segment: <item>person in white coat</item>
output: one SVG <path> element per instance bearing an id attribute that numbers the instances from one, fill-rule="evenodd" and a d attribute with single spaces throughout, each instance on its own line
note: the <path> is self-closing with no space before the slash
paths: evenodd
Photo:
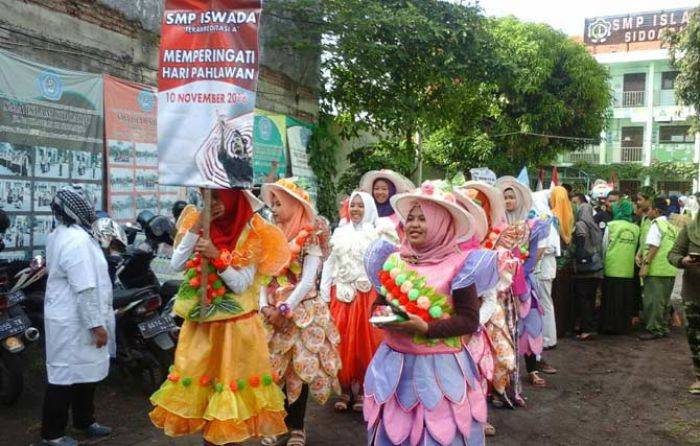
<path id="1" fill-rule="evenodd" d="M 50 206 L 58 226 L 48 237 L 46 253 L 48 277 L 44 304 L 46 343 L 46 359 L 48 382 L 43 406 L 42 425 L 42 445 L 74 446 L 78 441 L 65 435 L 70 408 L 74 428 L 85 433 L 89 437 L 99 437 L 109 435 L 112 429 L 96 424 L 94 414 L 94 395 L 96 384 L 108 375 L 110 355 L 115 353 L 114 316 L 112 305 L 112 287 L 106 260 L 98 243 L 91 235 L 92 225 L 96 219 L 95 211 L 84 190 L 77 187 L 64 187 L 57 192 Z"/>

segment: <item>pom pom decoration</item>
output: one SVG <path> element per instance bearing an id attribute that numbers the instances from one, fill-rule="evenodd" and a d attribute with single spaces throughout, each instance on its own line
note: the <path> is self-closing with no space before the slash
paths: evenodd
<path id="1" fill-rule="evenodd" d="M 383 268 L 378 274 L 381 284 L 380 293 L 385 294 L 388 301 L 397 306 L 404 308 L 406 312 L 416 315 L 428 322 L 441 318 L 447 314 L 451 314 L 453 310 L 446 296 L 441 295 L 432 288 L 426 285 L 426 279 L 420 276 L 414 271 L 410 270 L 407 266 L 395 253 L 384 263 Z"/>

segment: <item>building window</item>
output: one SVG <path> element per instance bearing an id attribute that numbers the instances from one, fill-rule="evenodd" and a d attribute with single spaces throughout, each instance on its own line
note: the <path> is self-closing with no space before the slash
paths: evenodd
<path id="1" fill-rule="evenodd" d="M 623 107 L 638 107 L 644 105 L 645 86 L 646 74 L 644 73 L 630 73 L 624 75 L 623 82 Z"/>
<path id="2" fill-rule="evenodd" d="M 675 82 L 678 72 L 676 71 L 670 71 L 668 72 L 662 72 L 661 90 L 673 90 Z"/>
<path id="3" fill-rule="evenodd" d="M 621 127 L 621 147 L 643 147 L 643 141 L 644 127 L 638 126 L 633 127 Z"/>
<path id="4" fill-rule="evenodd" d="M 692 188 L 692 182 L 688 181 L 659 181 L 657 189 L 658 193 L 668 196 L 675 195 L 680 195 L 685 194 L 690 192 Z"/>
<path id="5" fill-rule="evenodd" d="M 659 128 L 659 143 L 690 143 L 694 142 L 694 135 L 690 131 L 690 126 L 663 126 Z"/>

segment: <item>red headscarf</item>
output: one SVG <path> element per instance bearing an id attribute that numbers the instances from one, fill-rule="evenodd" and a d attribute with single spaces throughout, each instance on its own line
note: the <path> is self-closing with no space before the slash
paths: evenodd
<path id="1" fill-rule="evenodd" d="M 251 219 L 254 213 L 248 200 L 245 194 L 242 190 L 225 189 L 215 190 L 212 193 L 220 200 L 226 210 L 223 215 L 215 220 L 211 221 L 210 228 L 210 237 L 214 245 L 220 250 L 224 249 L 233 250 L 240 236 L 249 220 Z"/>

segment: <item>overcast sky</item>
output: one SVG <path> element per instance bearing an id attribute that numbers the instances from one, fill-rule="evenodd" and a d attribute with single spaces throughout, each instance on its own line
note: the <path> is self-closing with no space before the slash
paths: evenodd
<path id="1" fill-rule="evenodd" d="M 513 15 L 524 21 L 539 22 L 544 22 L 571 35 L 583 35 L 585 18 L 591 17 L 668 9 L 697 6 L 699 2 L 690 0 L 478 0 L 480 5 L 487 15 L 501 16 L 506 15 Z"/>

